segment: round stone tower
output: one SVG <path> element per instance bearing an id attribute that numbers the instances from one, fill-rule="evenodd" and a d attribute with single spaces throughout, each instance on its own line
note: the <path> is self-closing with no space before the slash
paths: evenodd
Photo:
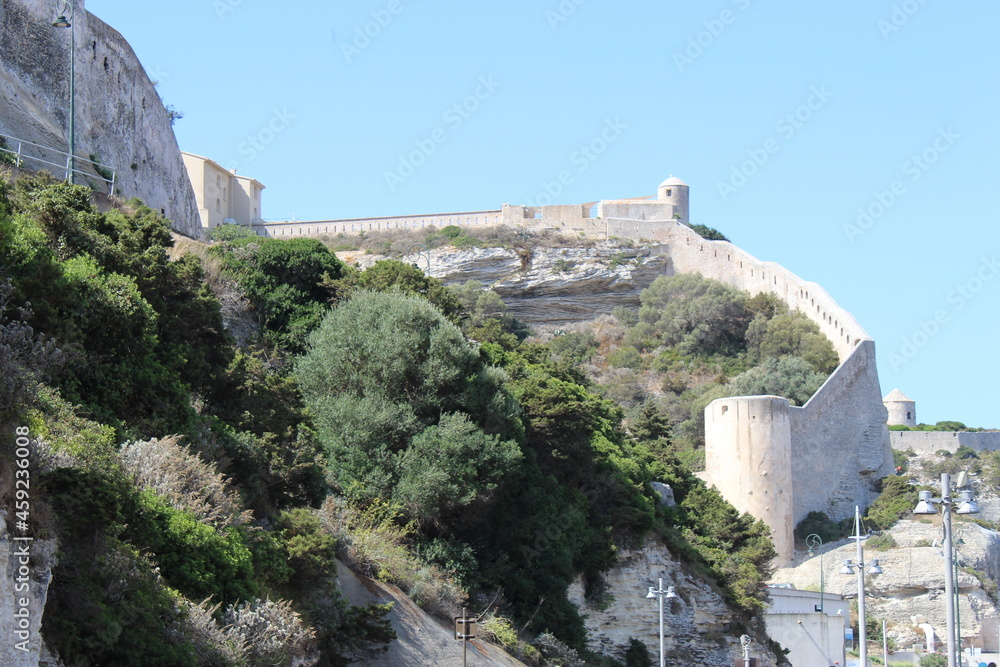
<path id="1" fill-rule="evenodd" d="M 672 204 L 674 212 L 673 217 L 681 222 L 685 224 L 689 224 L 689 186 L 680 179 L 672 176 L 662 182 L 658 188 L 658 200 L 662 202 Z"/>
<path id="2" fill-rule="evenodd" d="M 883 402 L 888 412 L 887 425 L 892 426 L 897 425 L 913 427 L 917 425 L 915 409 L 915 402 L 906 396 L 896 388 L 891 393 L 884 398 Z"/>

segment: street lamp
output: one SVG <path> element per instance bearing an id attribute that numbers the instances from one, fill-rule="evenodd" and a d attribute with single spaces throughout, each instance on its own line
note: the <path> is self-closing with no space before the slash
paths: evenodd
<path id="1" fill-rule="evenodd" d="M 822 540 L 818 534 L 809 534 L 806 539 L 809 556 L 814 556 L 814 550 L 819 552 L 820 558 L 821 599 L 818 611 L 822 613 L 824 610 L 824 600 L 825 584 L 823 566 L 822 549 Z"/>
<path id="2" fill-rule="evenodd" d="M 70 99 L 69 120 L 69 144 L 68 179 L 71 184 L 75 183 L 75 32 L 72 21 L 75 17 L 75 5 L 68 0 L 63 0 L 63 6 L 60 13 L 52 25 L 58 28 L 69 28 L 71 36 L 70 57 L 70 70 L 69 95 Z M 69 8 L 69 17 L 67 18 L 66 12 Z"/>
<path id="3" fill-rule="evenodd" d="M 868 536 L 862 536 L 860 530 L 860 514 L 859 509 L 856 505 L 855 520 L 855 534 L 850 538 L 856 540 L 856 563 L 848 559 L 840 570 L 840 574 L 853 575 L 857 567 L 859 624 L 859 664 L 863 667 L 868 667 L 865 607 L 865 584 L 864 580 L 865 570 L 862 542 Z M 874 559 L 871 567 L 866 571 L 870 574 L 876 575 L 883 572 L 878 559 Z"/>
<path id="4" fill-rule="evenodd" d="M 918 495 L 919 501 L 913 512 L 915 514 L 936 514 L 935 504 L 941 504 L 943 508 L 945 570 L 945 591 L 948 646 L 948 667 L 958 667 L 958 650 L 960 641 L 956 637 L 956 612 L 954 577 L 954 564 L 952 539 L 951 508 L 957 501 L 951 497 L 951 481 L 949 473 L 941 473 L 941 498 L 933 498 L 931 491 L 921 491 Z M 979 512 L 971 490 L 960 491 L 960 505 L 954 510 L 960 514 L 974 514 Z M 956 487 L 961 488 L 966 485 L 966 472 L 961 472 L 958 476 Z"/>
<path id="5" fill-rule="evenodd" d="M 675 586 L 668 586 L 666 590 L 663 587 L 663 579 L 660 578 L 658 588 L 652 586 L 648 587 L 647 599 L 654 599 L 659 598 L 659 645 L 660 667 L 665 667 L 664 636 L 663 605 L 664 598 L 670 599 L 678 597 L 675 592 Z"/>

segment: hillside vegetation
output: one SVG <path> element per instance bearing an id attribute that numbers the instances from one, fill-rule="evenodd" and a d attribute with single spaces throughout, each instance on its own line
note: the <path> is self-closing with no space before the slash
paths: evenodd
<path id="1" fill-rule="evenodd" d="M 604 395 L 626 409 L 628 430 L 641 433 L 648 423 L 656 423 L 660 445 L 695 471 L 704 466 L 704 409 L 712 400 L 726 396 L 772 394 L 787 397 L 794 406 L 806 403 L 838 364 L 836 353 L 816 325 L 799 311 L 791 311 L 774 294 L 764 293 L 751 297 L 746 293 L 697 274 L 659 277 L 642 292 L 639 312 L 620 307 L 610 316 L 541 335 L 560 361 L 580 364 Z"/>
<path id="2" fill-rule="evenodd" d="M 400 585 L 423 607 L 444 617 L 469 604 L 499 641 L 531 664 L 620 664 L 586 652 L 582 618 L 565 596 L 570 583 L 581 576 L 593 600 L 603 595 L 602 572 L 614 563 L 618 546 L 660 538 L 697 573 L 716 581 L 744 625 L 757 627 L 772 548 L 765 525 L 737 512 L 674 457 L 674 426 L 657 404 L 624 401 L 589 378 L 584 333 L 534 341 L 494 294 L 471 285 L 452 290 L 407 264 L 389 259 L 363 271 L 345 266 L 319 241 L 260 239 L 236 233 L 192 254 L 175 251 L 166 219 L 135 201 L 105 214 L 92 209 L 87 190 L 35 176 L 0 186 L 0 251 L 4 273 L 0 307 L 2 458 L 4 480 L 12 478 L 13 428 L 28 428 L 34 442 L 32 533 L 60 543 L 42 630 L 49 647 L 79 664 L 208 665 L 341 664 L 378 650 L 394 637 L 382 606 L 351 607 L 339 596 L 334 575 L 338 556 L 359 571 Z M 622 327 L 621 345 L 634 373 L 658 374 L 697 394 L 705 367 L 763 368 L 764 378 L 808 376 L 827 362 L 804 327 L 770 298 L 752 300 L 695 278 L 654 283 L 635 322 Z M 678 506 L 660 507 L 651 480 L 672 485 Z M 767 367 L 795 352 L 807 367 Z M 238 343 L 225 327 L 237 321 L 249 325 Z M 13 494 L 5 482 L 3 501 L 12 518 Z M 784 329 L 803 332 L 791 343 L 781 342 Z"/>

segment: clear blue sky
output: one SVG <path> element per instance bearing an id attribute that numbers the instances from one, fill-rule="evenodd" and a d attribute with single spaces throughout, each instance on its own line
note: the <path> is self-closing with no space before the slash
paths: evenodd
<path id="1" fill-rule="evenodd" d="M 276 3 L 259 0 L 179 0 L 166 4 L 89 0 L 86 7 L 126 36 L 158 85 L 163 99 L 186 115 L 174 126 L 181 148 L 207 156 L 265 183 L 264 217 L 313 219 L 494 209 L 502 203 L 545 203 L 547 183 L 555 204 L 654 194 L 657 183 L 673 173 L 691 185 L 691 221 L 717 227 L 739 246 L 823 286 L 876 340 L 883 394 L 897 387 L 916 401 L 919 421 L 960 420 L 971 426 L 998 427 L 1000 251 L 997 204 L 1000 145 L 1000 50 L 997 46 L 1000 4 L 992 0 L 852 0 L 837 3 L 722 0 L 695 2 L 573 0 L 443 3 L 384 0 Z M 562 192 L 551 185 L 564 170 L 570 173 Z"/>

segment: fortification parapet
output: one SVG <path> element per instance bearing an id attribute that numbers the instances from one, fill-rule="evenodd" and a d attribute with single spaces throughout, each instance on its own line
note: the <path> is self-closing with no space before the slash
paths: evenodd
<path id="1" fill-rule="evenodd" d="M 889 431 L 890 441 L 892 449 L 900 451 L 912 450 L 918 454 L 932 454 L 942 450 L 954 453 L 963 446 L 978 452 L 1000 450 L 1000 431 L 965 432 L 951 431 Z"/>
<path id="2" fill-rule="evenodd" d="M 609 235 L 635 239 L 646 239 L 662 243 L 668 246 L 662 252 L 669 257 L 668 274 L 698 273 L 754 294 L 771 291 L 787 303 L 790 308 L 800 310 L 814 322 L 832 343 L 842 362 L 849 356 L 860 340 L 872 340 L 852 315 L 842 308 L 817 284 L 805 281 L 776 263 L 762 261 L 729 242 L 706 240 L 691 228 L 676 221 L 656 222 L 632 219 L 610 218 L 607 222 Z"/>

